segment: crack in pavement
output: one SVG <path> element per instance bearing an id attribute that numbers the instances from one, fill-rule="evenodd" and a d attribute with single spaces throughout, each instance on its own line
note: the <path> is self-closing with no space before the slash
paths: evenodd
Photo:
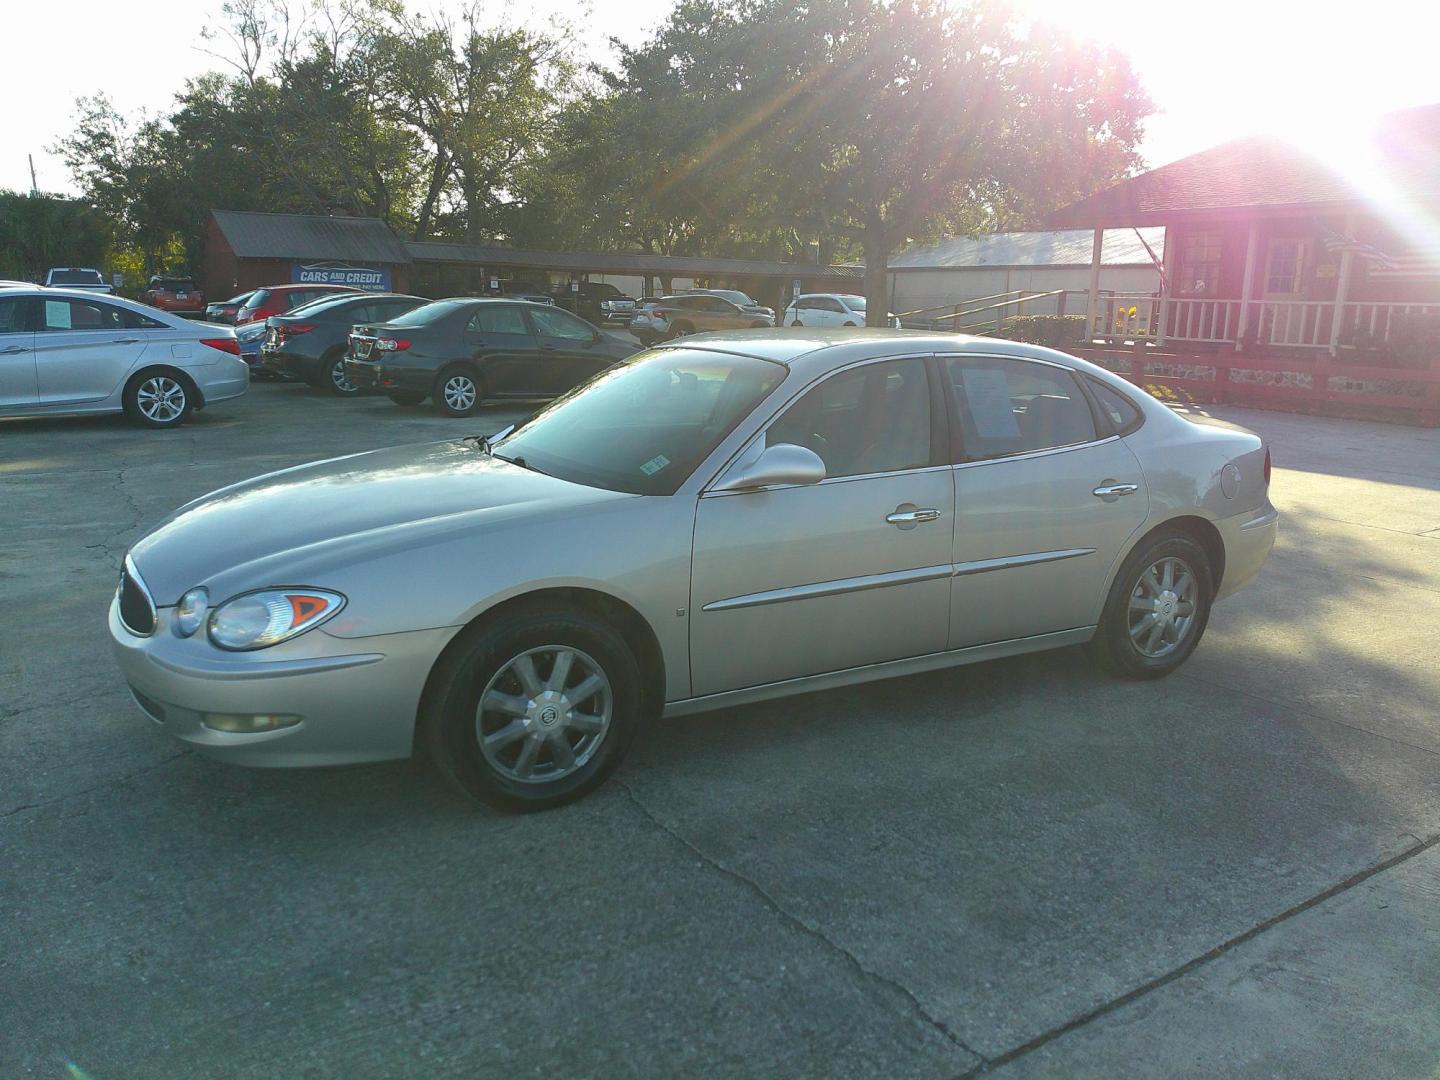
<path id="1" fill-rule="evenodd" d="M 98 784 L 51 799 L 16 806 L 0 814 L 0 820 L 7 819 L 28 810 L 33 810 L 52 806 L 75 799 L 102 789 L 124 783 L 130 780 L 163 767 L 167 764 L 184 757 L 192 755 L 195 751 L 186 749 L 125 774 L 107 779 Z"/>
<path id="2" fill-rule="evenodd" d="M 783 921 L 837 953 L 862 977 L 902 997 L 918 1017 L 947 1041 L 984 1065 L 987 1060 L 956 1034 L 941 1020 L 930 1013 L 912 990 L 897 980 L 865 967 L 856 955 L 829 937 L 821 930 L 788 911 L 757 881 L 729 867 L 712 857 L 657 816 L 636 794 L 627 781 L 612 778 L 611 782 L 617 785 L 634 805 L 650 822 L 713 870 L 744 887 Z M 974 1073 L 972 1068 L 965 1075 Z"/>
<path id="3" fill-rule="evenodd" d="M 956 1080 L 967 1080 L 1013 1062 L 1057 1039 L 1075 1031 L 1102 1017 L 1114 1012 L 1208 964 L 1281 924 L 1433 848 L 1440 843 L 1440 832 L 1348 877 L 1323 891 L 1282 911 L 1245 931 L 1222 942 L 1206 952 L 1025 1042 L 991 1059 L 981 1058 L 981 1064 L 961 1074 Z"/>

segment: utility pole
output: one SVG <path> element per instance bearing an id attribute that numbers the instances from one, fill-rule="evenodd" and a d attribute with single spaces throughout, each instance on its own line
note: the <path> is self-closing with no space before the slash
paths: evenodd
<path id="1" fill-rule="evenodd" d="M 32 196 L 38 196 L 38 186 L 33 159 L 33 154 L 27 154 L 32 184 L 32 188 L 31 192 Z"/>

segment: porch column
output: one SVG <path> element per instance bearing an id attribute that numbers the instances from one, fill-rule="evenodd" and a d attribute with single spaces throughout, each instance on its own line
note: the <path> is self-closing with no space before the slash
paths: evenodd
<path id="1" fill-rule="evenodd" d="M 1093 233 L 1092 254 L 1088 285 L 1087 324 L 1084 339 L 1086 343 L 1093 342 L 1095 335 L 1095 326 L 1098 308 L 1098 299 L 1104 227 L 1096 226 Z"/>
<path id="2" fill-rule="evenodd" d="M 1177 258 L 1176 253 L 1177 245 L 1167 224 L 1164 235 L 1164 248 L 1162 256 L 1162 268 L 1159 313 L 1157 332 L 1157 346 L 1165 345 L 1168 326 L 1168 302 L 1170 297 Z"/>
<path id="3" fill-rule="evenodd" d="M 1344 311 L 1348 298 L 1348 292 L 1353 259 L 1353 253 L 1348 246 L 1342 250 L 1338 270 L 1330 339 L 1329 352 L 1332 358 L 1338 356 L 1338 347 L 1344 320 Z M 1346 237 L 1354 238 L 1356 219 L 1354 214 L 1348 214 L 1345 219 L 1343 227 Z"/>
<path id="4" fill-rule="evenodd" d="M 1250 305 L 1258 253 L 1259 237 L 1258 225 L 1252 221 L 1249 227 L 1239 315 L 1235 344 L 1236 351 L 1240 351 L 1249 323 Z"/>

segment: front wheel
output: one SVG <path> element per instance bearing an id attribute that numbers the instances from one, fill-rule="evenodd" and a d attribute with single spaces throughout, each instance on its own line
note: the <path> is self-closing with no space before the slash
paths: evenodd
<path id="1" fill-rule="evenodd" d="M 441 373 L 437 379 L 432 397 L 441 414 L 454 417 L 464 417 L 472 415 L 479 407 L 482 394 L 478 380 L 466 370 L 452 369 Z"/>
<path id="2" fill-rule="evenodd" d="M 166 372 L 154 372 L 137 377 L 125 390 L 122 401 L 125 413 L 144 426 L 159 429 L 179 426 L 190 414 L 194 405 L 189 387 L 179 378 Z"/>
<path id="3" fill-rule="evenodd" d="M 425 729 L 428 748 L 439 769 L 470 796 L 493 805 L 522 810 L 544 809 L 577 799 L 597 787 L 619 762 L 639 726 L 642 695 L 638 664 L 623 637 L 606 623 L 580 611 L 537 609 L 515 612 L 471 636 L 448 655 L 432 679 Z"/>
<path id="4" fill-rule="evenodd" d="M 1187 535 L 1161 535 L 1141 545 L 1126 561 L 1112 586 L 1099 627 L 1091 644 L 1098 659 L 1115 674 L 1131 678 L 1154 678 L 1167 675 L 1179 667 L 1196 648 L 1207 624 L 1213 592 L 1211 570 L 1204 550 Z"/>

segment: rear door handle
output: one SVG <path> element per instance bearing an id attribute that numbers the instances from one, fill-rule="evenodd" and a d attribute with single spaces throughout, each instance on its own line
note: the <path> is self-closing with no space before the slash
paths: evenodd
<path id="1" fill-rule="evenodd" d="M 1112 481 L 1107 481 L 1092 491 L 1094 496 L 1104 499 L 1112 499 L 1116 497 L 1132 494 L 1139 490 L 1139 485 L 1132 483 L 1116 483 Z"/>
<path id="2" fill-rule="evenodd" d="M 918 523 L 932 521 L 938 519 L 940 515 L 939 510 L 934 508 L 919 508 L 907 511 L 896 511 L 886 516 L 886 522 L 898 526 L 914 525 Z"/>
<path id="3" fill-rule="evenodd" d="M 26 347 L 15 345 L 13 346 L 8 346 L 0 350 L 0 354 L 16 354 L 28 351 Z"/>
<path id="4" fill-rule="evenodd" d="M 129 344 L 138 343 L 141 339 L 134 337 L 121 337 L 114 339 L 114 343 Z"/>

